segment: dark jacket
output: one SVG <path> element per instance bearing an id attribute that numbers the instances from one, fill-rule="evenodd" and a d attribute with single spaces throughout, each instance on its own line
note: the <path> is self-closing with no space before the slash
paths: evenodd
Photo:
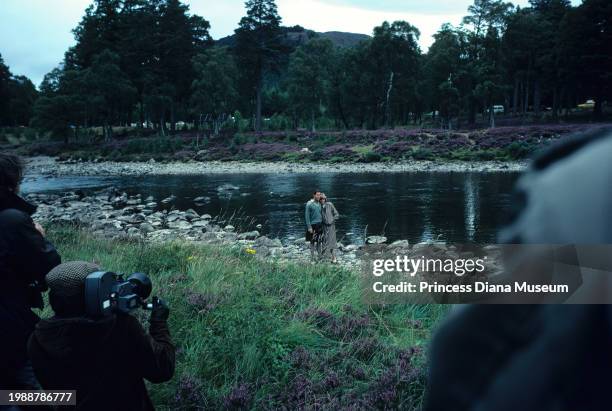
<path id="1" fill-rule="evenodd" d="M 130 315 L 118 314 L 98 320 L 82 318 L 53 318 L 39 322 L 28 343 L 28 351 L 36 376 L 44 389 L 59 390 L 76 390 L 77 409 L 88 410 L 150 410 L 154 409 L 147 393 L 143 378 L 155 383 L 165 382 L 172 378 L 175 365 L 175 350 L 165 321 L 152 321 L 147 335 L 137 319 Z"/>
<path id="2" fill-rule="evenodd" d="M 26 363 L 26 342 L 33 329 L 39 318 L 29 308 L 34 307 L 42 308 L 41 291 L 45 289 L 44 276 L 62 261 L 55 249 L 36 229 L 30 216 L 36 211 L 35 207 L 11 192 L 0 190 L 0 330 L 2 330 L 2 348 L 0 352 L 0 361 L 3 371 L 0 377 L 0 384 L 8 384 L 2 379 L 10 379 L 12 374 Z M 37 289 L 30 286 L 36 281 L 42 286 Z"/>

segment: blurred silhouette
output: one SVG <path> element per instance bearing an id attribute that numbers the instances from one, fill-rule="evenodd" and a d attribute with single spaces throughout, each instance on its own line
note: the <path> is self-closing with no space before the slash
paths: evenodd
<path id="1" fill-rule="evenodd" d="M 473 305 L 460 307 L 451 314 L 435 335 L 430 350 L 430 369 L 429 384 L 424 411 L 476 410 L 481 411 L 525 410 L 612 410 L 612 400 L 608 395 L 612 357 L 610 347 L 612 343 L 612 309 L 607 305 Z M 612 129 L 603 128 L 585 134 L 573 136 L 534 159 L 530 168 L 517 184 L 517 201 L 512 223 L 500 233 L 500 242 L 515 244 L 612 244 Z"/>

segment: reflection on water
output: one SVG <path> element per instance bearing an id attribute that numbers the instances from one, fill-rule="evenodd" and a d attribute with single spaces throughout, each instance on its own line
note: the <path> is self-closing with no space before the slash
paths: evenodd
<path id="1" fill-rule="evenodd" d="M 86 190 L 114 186 L 131 194 L 153 195 L 158 201 L 173 194 L 178 197 L 174 206 L 180 209 L 192 208 L 201 213 L 215 214 L 240 210 L 264 225 L 264 232 L 286 239 L 302 236 L 304 232 L 304 204 L 316 188 L 324 191 L 343 216 L 338 223 L 339 237 L 345 237 L 345 242 L 361 242 L 364 235 L 385 234 L 390 240 L 405 239 L 415 242 L 438 238 L 458 242 L 490 242 L 495 240 L 496 231 L 503 223 L 509 209 L 511 189 L 519 174 L 514 173 L 420 173 L 374 173 L 352 174 L 337 173 L 305 174 L 232 174 L 177 176 L 99 177 L 30 178 L 24 183 L 23 192 L 39 192 L 73 190 L 79 188 Z M 202 206 L 194 206 L 192 199 L 200 196 L 210 197 L 210 203 Z M 218 190 L 224 183 L 236 186 L 238 190 Z"/>
<path id="2" fill-rule="evenodd" d="M 479 204 L 478 197 L 478 188 L 474 183 L 473 178 L 473 174 L 468 174 L 465 179 L 464 195 L 465 201 L 465 216 L 466 238 L 467 241 L 473 242 L 477 227 L 478 209 Z"/>

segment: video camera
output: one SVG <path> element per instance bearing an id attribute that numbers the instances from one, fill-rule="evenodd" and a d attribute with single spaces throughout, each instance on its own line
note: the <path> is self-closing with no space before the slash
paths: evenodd
<path id="1" fill-rule="evenodd" d="M 152 309 L 152 304 L 147 304 L 145 300 L 150 296 L 152 289 L 152 284 L 150 279 L 145 273 L 135 273 L 124 279 L 123 275 L 110 272 L 99 271 L 88 275 L 85 280 L 85 305 L 87 317 L 101 317 L 110 315 L 117 312 L 128 313 L 137 308 Z"/>

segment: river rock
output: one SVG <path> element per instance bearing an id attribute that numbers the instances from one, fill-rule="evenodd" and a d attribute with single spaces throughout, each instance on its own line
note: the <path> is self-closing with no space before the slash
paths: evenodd
<path id="1" fill-rule="evenodd" d="M 187 220 L 191 221 L 191 220 L 199 218 L 199 215 L 195 210 L 191 209 L 187 209 L 189 210 L 185 211 L 184 215 Z"/>
<path id="2" fill-rule="evenodd" d="M 220 236 L 224 241 L 229 242 L 236 241 L 237 239 L 237 234 L 233 232 L 223 232 L 219 234 L 221 235 Z"/>
<path id="3" fill-rule="evenodd" d="M 168 204 L 172 202 L 176 199 L 176 197 L 175 195 L 171 195 L 171 196 L 166 198 L 161 201 L 162 204 Z"/>
<path id="4" fill-rule="evenodd" d="M 220 186 L 217 189 L 218 192 L 231 191 L 235 191 L 239 190 L 239 187 L 231 184 L 224 184 Z"/>
<path id="5" fill-rule="evenodd" d="M 195 228 L 202 228 L 207 226 L 210 224 L 208 220 L 195 220 L 197 221 L 192 221 L 192 226 Z"/>
<path id="6" fill-rule="evenodd" d="M 255 230 L 256 231 L 252 231 L 238 234 L 237 238 L 240 240 L 254 240 L 259 237 L 259 232 Z"/>
<path id="7" fill-rule="evenodd" d="M 387 238 L 383 236 L 369 236 L 368 238 L 367 236 L 366 243 L 369 244 L 383 244 L 387 242 Z"/>
<path id="8" fill-rule="evenodd" d="M 278 239 L 271 239 L 265 236 L 263 236 L 256 239 L 255 244 L 256 247 L 260 247 L 264 246 L 269 248 L 282 247 L 282 242 Z"/>
<path id="9" fill-rule="evenodd" d="M 124 194 L 119 197 L 115 197 L 112 201 L 112 206 L 116 208 L 122 208 L 126 206 L 127 204 L 128 198 L 126 193 L 122 193 Z"/>
<path id="10" fill-rule="evenodd" d="M 214 232 L 206 232 L 201 235 L 200 239 L 205 242 L 216 242 L 219 240 L 217 236 Z"/>
<path id="11" fill-rule="evenodd" d="M 196 205 L 202 205 L 210 202 L 211 201 L 210 197 L 204 196 L 199 196 L 201 197 L 197 197 L 193 200 Z"/>
<path id="12" fill-rule="evenodd" d="M 152 224 L 148 223 L 144 223 L 140 225 L 140 231 L 145 235 L 155 231 L 155 227 Z"/>
<path id="13" fill-rule="evenodd" d="M 356 251 L 360 249 L 360 246 L 355 244 L 351 244 L 346 246 L 343 248 L 343 251 L 348 252 L 352 252 Z"/>
<path id="14" fill-rule="evenodd" d="M 186 230 L 192 229 L 192 225 L 188 222 L 183 220 L 179 220 L 177 221 L 170 222 L 166 225 L 171 229 Z"/>
<path id="15" fill-rule="evenodd" d="M 408 248 L 409 246 L 410 245 L 408 240 L 396 240 L 389 245 L 390 248 Z"/>
<path id="16" fill-rule="evenodd" d="M 270 250 L 268 247 L 261 245 L 257 245 L 259 246 L 255 246 L 256 254 L 256 255 L 258 258 L 262 258 L 266 257 L 270 255 Z"/>
<path id="17" fill-rule="evenodd" d="M 229 232 L 231 232 L 235 231 L 235 227 L 232 225 L 227 225 L 224 227 L 224 231 Z"/>
<path id="18" fill-rule="evenodd" d="M 170 214 L 169 216 L 168 214 L 166 221 L 169 223 L 174 222 L 180 220 L 180 215 L 176 214 Z"/>

